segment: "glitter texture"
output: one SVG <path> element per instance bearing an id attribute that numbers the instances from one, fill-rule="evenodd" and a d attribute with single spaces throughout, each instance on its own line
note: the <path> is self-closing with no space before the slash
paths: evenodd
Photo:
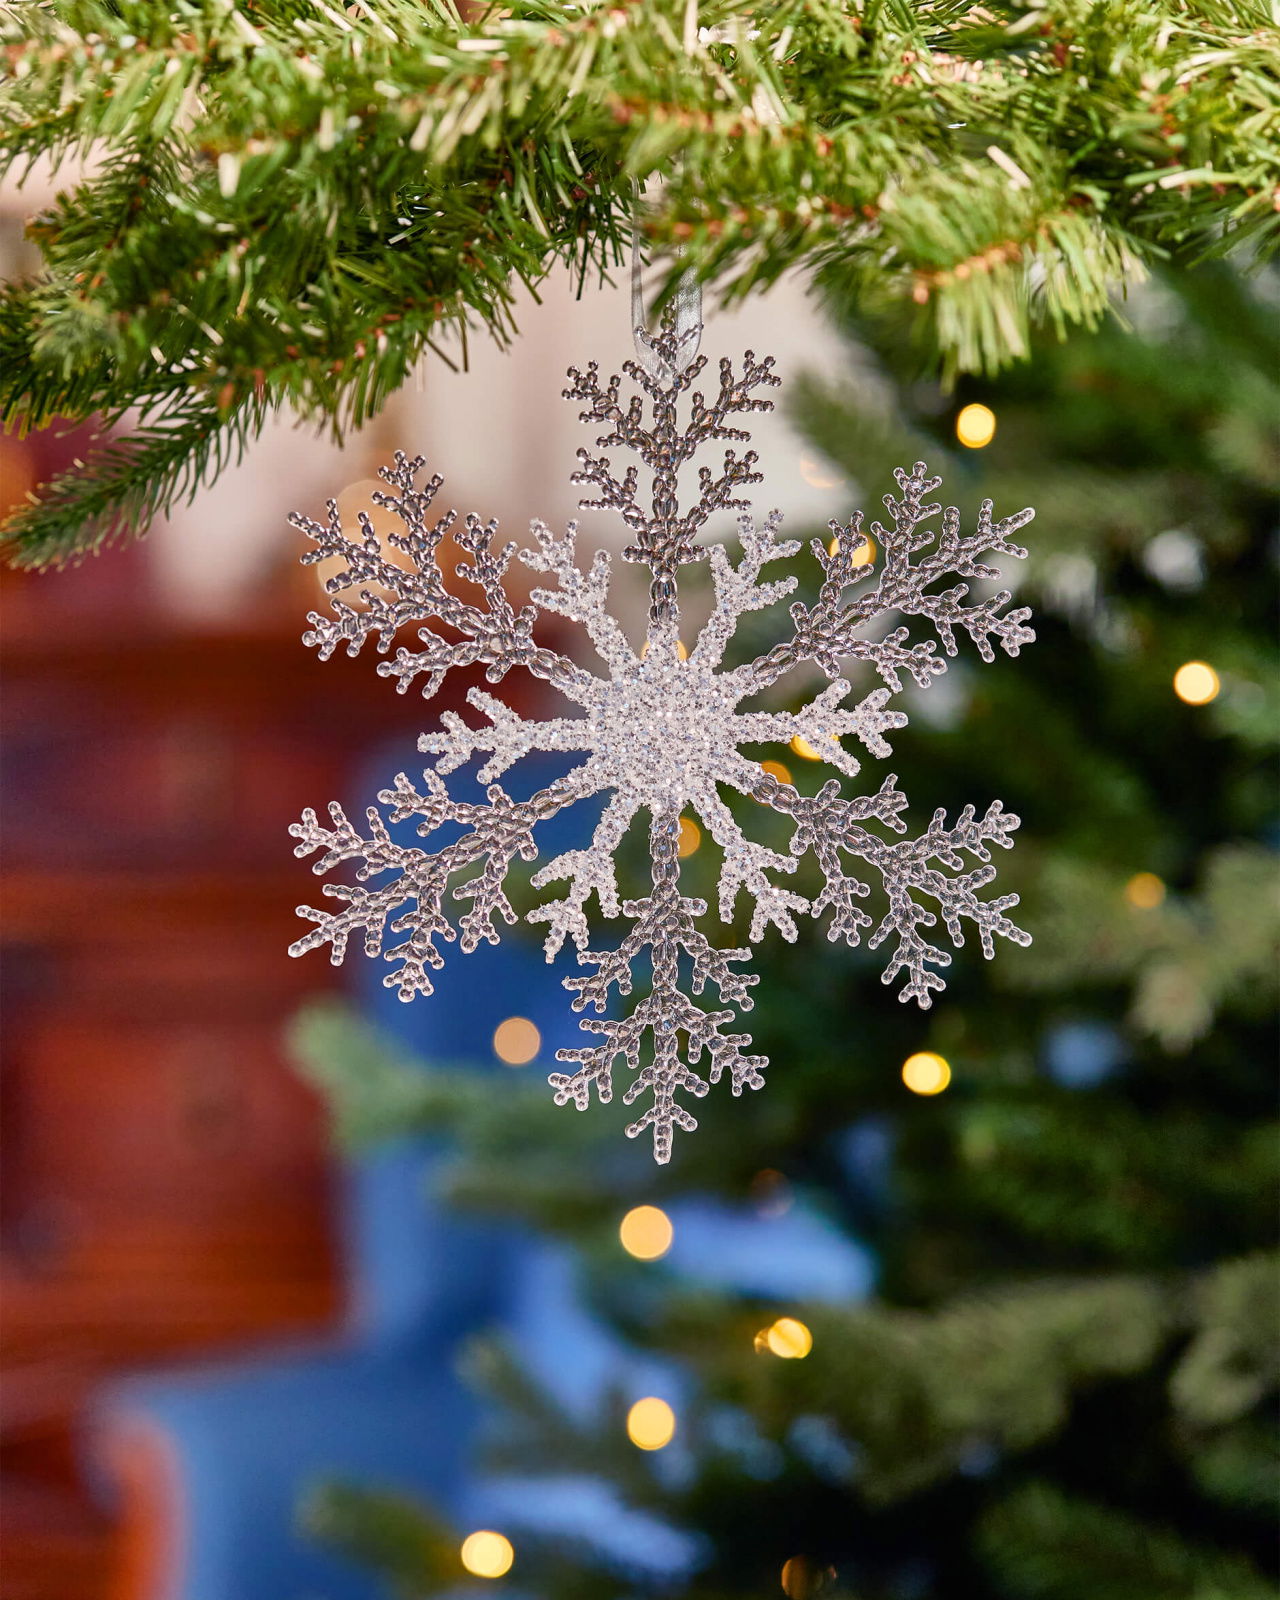
<path id="1" fill-rule="evenodd" d="M 762 1086 L 766 1061 L 732 1025 L 751 1005 L 750 949 L 716 948 L 697 925 L 708 905 L 680 891 L 680 815 L 695 816 L 721 853 L 717 911 L 728 922 L 742 893 L 751 905 L 750 944 L 772 929 L 794 941 L 799 915 L 824 919 L 829 939 L 891 946 L 884 982 L 904 976 L 900 997 L 928 1006 L 951 956 L 927 937 L 939 921 L 956 947 L 969 920 L 989 958 L 997 935 L 1030 942 L 1008 916 L 1018 897 L 979 898 L 995 874 L 990 847 L 1007 847 L 1019 820 L 994 802 L 981 817 L 968 805 L 950 826 L 940 810 L 920 837 L 903 839 L 905 797 L 890 774 L 872 795 L 846 795 L 835 776 L 808 796 L 740 753 L 740 746 L 807 741 L 828 767 L 851 779 L 861 770 L 845 736 L 879 759 L 891 755 L 886 735 L 907 722 L 889 703 L 908 680 L 927 686 L 967 635 L 988 663 L 999 646 L 1012 656 L 1035 635 L 1006 591 L 974 598 L 969 581 L 997 578 L 985 555 L 1024 555 L 1010 537 L 1033 517 L 1028 509 L 997 522 L 984 501 L 973 534 L 961 534 L 959 512 L 927 501 L 941 483 L 921 463 L 895 474 L 900 492 L 885 497 L 888 524 L 872 523 L 876 562 L 868 564 L 860 514 L 810 547 L 823 575 L 815 602 L 790 605 L 790 636 L 749 663 L 724 664 L 741 618 L 791 595 L 796 577 L 761 579 L 765 565 L 797 556 L 800 542 L 781 539 L 776 511 L 757 526 L 740 491 L 761 480 L 754 453 L 731 448 L 750 436 L 727 419 L 772 408 L 757 392 L 777 385 L 770 358 L 720 362 L 718 393 L 709 404 L 693 387 L 706 358 L 691 359 L 672 318 L 623 369 L 640 392 L 623 402 L 618 379 L 572 368 L 566 395 L 600 431 L 597 447 L 632 451 L 640 460 L 618 474 L 608 456 L 581 450 L 573 480 L 594 492 L 581 506 L 620 514 L 632 535 L 623 557 L 649 568 L 651 613 L 643 650 L 635 650 L 608 609 L 609 555 L 579 565 L 574 522 L 560 535 L 535 520 L 530 549 L 497 543 L 496 523 L 429 514 L 442 479 L 418 481 L 423 462 L 398 453 L 375 500 L 403 525 L 386 539 L 412 566 L 390 560 L 366 514 L 348 537 L 331 502 L 326 524 L 296 514 L 289 520 L 314 542 L 303 562 L 338 558 L 342 569 L 327 580 L 331 615 L 311 614 L 304 640 L 326 658 L 341 644 L 354 656 L 371 639 L 387 655 L 403 626 L 421 623 L 418 651 L 400 645 L 377 671 L 430 697 L 451 668 L 482 666 L 491 685 L 521 666 L 559 691 L 576 714 L 531 722 L 477 686 L 467 693 L 479 725 L 447 711 L 418 747 L 433 759 L 419 787 L 402 772 L 360 829 L 333 803 L 326 828 L 309 809 L 290 830 L 319 875 L 353 862 L 355 883 L 326 883 L 331 909 L 298 908 L 315 926 L 290 948 L 297 955 L 326 944 L 338 964 L 353 932 L 394 967 L 384 981 L 405 1000 L 430 993 L 446 942 L 470 952 L 518 919 L 504 888 L 512 862 L 538 859 L 537 826 L 578 801 L 608 796 L 591 841 L 539 865 L 531 885 L 561 889 L 525 915 L 545 927 L 549 961 L 571 940 L 584 972 L 564 979 L 590 1042 L 557 1053 L 564 1070 L 550 1076 L 558 1104 L 609 1101 L 617 1063 L 630 1075 L 623 1102 L 644 1105 L 628 1134 L 651 1129 L 656 1160 L 668 1161 L 674 1130 L 697 1127 L 687 1104 L 724 1078 L 735 1095 Z M 715 603 L 686 657 L 680 644 L 679 569 L 697 561 L 710 562 Z M 645 897 L 621 899 L 614 855 L 633 818 L 647 817 L 653 880 Z M 573 769 L 526 800 L 512 799 L 499 780 L 531 751 L 581 755 Z M 793 830 L 786 855 L 748 838 L 721 796 L 730 789 L 787 818 Z M 600 675 L 534 640 L 540 610 L 580 624 L 607 670 Z M 798 711 L 741 708 L 806 664 L 830 680 Z M 727 441 L 720 471 L 699 467 L 697 501 L 681 510 L 678 475 L 703 446 Z M 456 571 L 477 593 L 471 601 L 447 590 L 437 558 L 446 534 L 468 555 Z M 547 581 L 517 610 L 503 581 L 514 556 Z M 487 802 L 453 800 L 444 778 L 476 759 Z M 700 542 L 707 521 L 723 510 L 739 511 L 738 549 Z M 630 923 L 615 949 L 591 949 L 590 898 L 601 916 Z M 812 899 L 785 886 L 806 853 L 814 856 L 823 885 Z M 444 826 L 448 841 L 434 849 L 396 843 L 387 826 L 411 818 L 424 842 Z M 626 1017 L 605 1014 L 640 972 L 652 975 L 649 992 Z M 876 685 L 856 699 L 844 669 L 859 663 Z M 877 919 L 862 908 L 877 878 L 888 908 Z M 911 643 L 913 622 L 935 636 Z M 445 902 L 464 907 L 453 926 Z"/>

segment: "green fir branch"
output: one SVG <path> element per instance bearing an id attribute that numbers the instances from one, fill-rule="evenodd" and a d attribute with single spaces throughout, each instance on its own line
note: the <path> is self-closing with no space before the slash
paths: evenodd
<path id="1" fill-rule="evenodd" d="M 46 263 L 38 280 L 9 291 L 8 324 L 22 326 L 0 413 L 10 427 L 152 409 L 176 391 L 254 393 L 342 431 L 375 413 L 444 330 L 470 323 L 510 338 L 512 285 L 535 285 L 560 261 L 587 278 L 617 265 L 632 228 L 634 180 L 664 174 L 666 195 L 640 219 L 652 251 L 671 260 L 681 246 L 720 299 L 739 299 L 796 267 L 839 273 L 863 300 L 906 303 L 930 358 L 948 373 L 994 369 L 1025 356 L 1034 329 L 1092 326 L 1149 264 L 1241 248 L 1262 253 L 1280 235 L 1280 119 L 1275 25 L 1250 1 L 1047 0 L 1033 10 L 999 0 L 979 11 L 942 0 L 907 7 L 870 0 L 702 0 L 692 34 L 685 0 L 608 5 L 535 0 L 461 19 L 447 1 L 374 0 L 350 10 L 282 0 L 239 6 L 219 0 L 54 0 L 1 13 L 10 71 L 0 96 L 0 168 L 21 176 L 39 155 L 98 163 L 33 229 Z M 53 562 L 94 544 L 65 521 L 62 491 L 9 529 L 11 560 Z M 108 519 L 140 531 L 153 511 L 144 449 L 136 477 L 115 467 L 84 491 Z"/>
<path id="2" fill-rule="evenodd" d="M 200 485 L 211 481 L 237 454 L 249 436 L 260 428 L 266 407 L 251 399 L 238 403 L 231 397 L 225 406 L 195 404 L 153 420 L 139 423 L 125 442 L 109 442 L 45 485 L 39 499 L 33 497 L 10 517 L 5 536 L 21 553 L 22 564 L 36 567 L 64 559 L 71 550 L 82 557 L 191 496 Z"/>

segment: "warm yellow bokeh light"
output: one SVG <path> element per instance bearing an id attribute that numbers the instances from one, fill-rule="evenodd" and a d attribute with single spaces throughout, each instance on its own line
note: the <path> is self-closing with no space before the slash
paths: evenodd
<path id="1" fill-rule="evenodd" d="M 761 765 L 761 771 L 773 777 L 780 783 L 789 785 L 793 782 L 791 772 L 782 762 L 775 760 L 765 760 Z"/>
<path id="2" fill-rule="evenodd" d="M 1220 681 L 1218 675 L 1212 667 L 1203 661 L 1188 661 L 1178 668 L 1173 679 L 1173 687 L 1176 695 L 1184 702 L 1193 705 L 1207 704 L 1216 698 L 1220 689 Z"/>
<path id="3" fill-rule="evenodd" d="M 804 1556 L 795 1556 L 785 1562 L 781 1570 L 780 1579 L 783 1594 L 790 1600 L 818 1600 L 818 1596 L 829 1591 L 829 1586 L 837 1580 L 836 1570 L 830 1566 L 820 1567 Z"/>
<path id="4" fill-rule="evenodd" d="M 640 1260 L 655 1260 L 666 1254 L 673 1240 L 673 1226 L 667 1214 L 659 1208 L 651 1205 L 642 1205 L 627 1212 L 618 1228 L 623 1249 Z"/>
<path id="5" fill-rule="evenodd" d="M 683 859 L 693 854 L 699 847 L 702 837 L 701 828 L 691 819 L 681 817 L 679 827 L 679 834 L 677 844 L 677 853 L 679 858 Z"/>
<path id="6" fill-rule="evenodd" d="M 687 648 L 682 641 L 677 640 L 676 645 L 677 658 L 682 661 L 687 660 L 689 652 Z M 647 639 L 641 650 L 641 659 L 646 659 L 650 647 Z"/>
<path id="7" fill-rule="evenodd" d="M 904 1085 L 914 1093 L 925 1096 L 938 1094 L 947 1088 L 951 1080 L 951 1068 L 946 1059 L 932 1052 L 917 1052 L 908 1057 L 903 1065 L 901 1074 Z"/>
<path id="8" fill-rule="evenodd" d="M 857 568 L 870 565 L 874 561 L 876 553 L 876 546 L 874 540 L 864 533 L 862 542 L 858 548 L 853 552 L 850 563 L 853 568 Z M 838 538 L 833 538 L 830 542 L 828 547 L 829 555 L 834 556 L 837 552 L 839 543 Z"/>
<path id="9" fill-rule="evenodd" d="M 415 570 L 412 558 L 407 552 L 390 542 L 390 535 L 404 533 L 404 524 L 392 509 L 373 502 L 372 494 L 386 491 L 386 485 L 377 477 L 358 480 L 346 486 L 337 496 L 338 515 L 344 527 L 352 531 L 357 540 L 364 538 L 358 521 L 361 511 L 366 515 L 379 545 L 379 556 L 390 564 L 411 572 Z M 322 590 L 327 594 L 327 580 L 348 569 L 343 556 L 327 556 L 313 566 L 312 571 Z M 373 580 L 347 590 L 343 597 L 345 603 L 357 611 L 367 610 L 367 603 L 360 597 L 366 588 L 377 597 L 390 596 L 390 590 Z"/>
<path id="10" fill-rule="evenodd" d="M 791 1186 L 783 1174 L 775 1169 L 763 1169 L 754 1175 L 749 1185 L 749 1194 L 759 1215 L 770 1218 L 782 1215 L 791 1208 L 793 1201 Z"/>
<path id="11" fill-rule="evenodd" d="M 479 1530 L 470 1534 L 463 1542 L 460 1552 L 461 1561 L 466 1571 L 476 1576 L 486 1578 L 498 1578 L 509 1572 L 514 1560 L 514 1549 L 509 1540 L 501 1534 L 490 1530 Z"/>
<path id="12" fill-rule="evenodd" d="M 813 1343 L 812 1334 L 804 1323 L 794 1318 L 784 1317 L 774 1322 L 766 1332 L 765 1338 L 768 1348 L 774 1355 L 786 1359 L 802 1359 L 810 1353 Z"/>
<path id="13" fill-rule="evenodd" d="M 668 1402 L 656 1397 L 646 1397 L 634 1403 L 628 1412 L 627 1421 L 627 1432 L 631 1442 L 641 1449 L 651 1451 L 664 1448 L 673 1438 L 676 1428 L 675 1414 Z"/>
<path id="14" fill-rule="evenodd" d="M 1150 872 L 1144 871 L 1136 874 L 1125 885 L 1124 898 L 1133 907 L 1145 910 L 1154 909 L 1161 905 L 1166 897 L 1166 886 L 1158 876 Z"/>
<path id="15" fill-rule="evenodd" d="M 800 458 L 799 464 L 801 476 L 808 485 L 822 489 L 832 489 L 841 487 L 846 481 L 842 474 L 819 457 L 810 453 L 804 453 Z"/>
<path id="16" fill-rule="evenodd" d="M 972 449 L 983 448 L 991 442 L 996 430 L 996 415 L 988 406 L 978 403 L 972 403 L 963 407 L 956 418 L 956 436 L 960 444 Z"/>
<path id="17" fill-rule="evenodd" d="M 817 761 L 822 759 L 821 753 L 805 738 L 801 735 L 795 735 L 790 742 L 790 747 L 793 752 L 804 759 Z"/>
<path id="18" fill-rule="evenodd" d="M 537 1027 L 527 1018 L 513 1016 L 500 1023 L 493 1036 L 493 1049 L 496 1056 L 508 1066 L 521 1066 L 527 1064 L 536 1057 L 541 1047 L 541 1036 Z"/>

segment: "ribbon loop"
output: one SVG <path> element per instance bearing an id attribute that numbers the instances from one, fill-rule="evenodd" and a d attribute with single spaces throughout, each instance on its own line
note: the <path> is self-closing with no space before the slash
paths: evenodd
<path id="1" fill-rule="evenodd" d="M 681 276 L 674 299 L 664 314 L 659 332 L 653 335 L 649 330 L 642 273 L 639 227 L 632 231 L 631 309 L 634 344 L 639 362 L 651 375 L 670 382 L 689 367 L 698 354 L 702 331 L 702 290 L 695 272 L 688 268 Z"/>

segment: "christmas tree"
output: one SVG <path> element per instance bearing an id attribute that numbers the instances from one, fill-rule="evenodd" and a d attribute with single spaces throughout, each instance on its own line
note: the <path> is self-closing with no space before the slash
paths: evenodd
<path id="1" fill-rule="evenodd" d="M 972 6 L 949 0 L 659 0 L 454 7 L 453 0 L 51 0 L 0 14 L 9 73 L 0 95 L 0 169 L 83 162 L 33 228 L 41 271 L 0 289 L 0 419 L 21 430 L 95 418 L 104 442 L 9 519 L 9 559 L 53 566 L 135 531 L 211 477 L 282 407 L 340 434 L 370 418 L 446 335 L 513 336 L 511 289 L 570 263 L 584 283 L 619 267 L 636 231 L 675 283 L 690 264 L 714 302 L 745 297 L 793 267 L 817 271 L 850 343 L 848 383 L 798 398 L 821 470 L 848 475 L 871 504 L 899 466 L 924 457 L 959 498 L 1038 508 L 1021 598 L 1036 604 L 1040 641 L 1021 659 L 933 686 L 895 757 L 907 793 L 953 812 L 977 794 L 999 793 L 1024 824 L 1005 876 L 1036 943 L 992 965 L 961 959 L 928 1017 L 891 1003 L 872 958 L 813 939 L 775 948 L 752 1031 L 774 1065 L 768 1090 L 711 1113 L 642 1196 L 659 1207 L 694 1192 L 767 1208 L 803 1205 L 877 1260 L 877 1297 L 857 1305 L 753 1302 L 620 1254 L 616 1224 L 637 1196 L 636 1168 L 613 1156 L 617 1126 L 436 1065 L 412 1070 L 349 1015 L 318 1011 L 299 1023 L 298 1052 L 353 1141 L 415 1128 L 446 1130 L 460 1152 L 448 1179 L 456 1203 L 519 1218 L 568 1241 L 619 1335 L 681 1362 L 688 1384 L 677 1474 L 629 1442 L 622 1411 L 583 1424 L 560 1413 L 495 1344 L 475 1359 L 506 1425 L 505 1460 L 582 1466 L 693 1539 L 690 1595 L 1045 1600 L 1260 1600 L 1276 1583 L 1269 1527 L 1277 1376 L 1271 1042 L 1277 922 L 1270 750 L 1277 722 L 1269 639 L 1276 484 L 1274 279 L 1240 277 L 1280 236 L 1275 18 L 1253 0 L 1052 0 Z M 401 1593 L 433 1594 L 458 1580 L 458 1536 L 438 1511 L 335 1485 L 309 1508 L 312 1530 L 376 1566 Z M 620 1592 L 591 1550 L 522 1550 L 524 1589 L 565 1600 Z"/>
<path id="2" fill-rule="evenodd" d="M 1279 922 L 1270 759 L 1278 720 L 1270 617 L 1276 484 L 1274 282 L 1212 268 L 1158 280 L 1127 307 L 1133 325 L 1038 345 L 1028 364 L 947 395 L 922 373 L 898 312 L 856 313 L 842 272 L 826 284 L 849 341 L 849 380 L 836 390 L 811 382 L 794 402 L 826 470 L 879 486 L 898 462 L 923 456 L 974 495 L 1039 509 L 1020 596 L 1035 603 L 1040 640 L 1018 662 L 968 675 L 948 697 L 932 686 L 913 709 L 933 724 L 894 751 L 908 791 L 949 807 L 998 783 L 1024 825 L 1008 874 L 1036 944 L 992 964 L 961 957 L 931 1014 L 891 1004 L 872 958 L 810 935 L 774 955 L 754 1014 L 756 1039 L 773 1064 L 765 1092 L 712 1109 L 642 1196 L 659 1208 L 693 1192 L 766 1208 L 804 1203 L 876 1253 L 877 1295 L 856 1305 L 760 1302 L 626 1261 L 614 1230 L 638 1195 L 629 1163 L 588 1159 L 617 1129 L 548 1105 L 545 1088 L 498 1095 L 469 1074 L 412 1070 L 349 1015 L 317 1011 L 299 1023 L 299 1053 L 355 1142 L 414 1127 L 448 1129 L 461 1148 L 447 1180 L 458 1203 L 528 1220 L 573 1244 L 597 1309 L 629 1343 L 678 1359 L 688 1375 L 680 1474 L 662 1472 L 630 1441 L 622 1407 L 585 1425 L 566 1416 L 492 1344 L 474 1362 L 504 1424 L 500 1461 L 589 1471 L 696 1539 L 703 1558 L 678 1592 L 699 1596 L 996 1596 L 1022 1600 L 1260 1597 L 1274 1592 L 1275 1392 L 1280 1376 L 1272 1026 Z M 441 1593 L 458 1578 L 458 1529 L 363 1486 L 334 1486 L 309 1508 L 314 1531 L 382 1569 L 397 1593 Z M 618 1594 L 618 1578 L 590 1555 L 549 1544 L 521 1551 L 521 1587 L 551 1596 Z"/>

